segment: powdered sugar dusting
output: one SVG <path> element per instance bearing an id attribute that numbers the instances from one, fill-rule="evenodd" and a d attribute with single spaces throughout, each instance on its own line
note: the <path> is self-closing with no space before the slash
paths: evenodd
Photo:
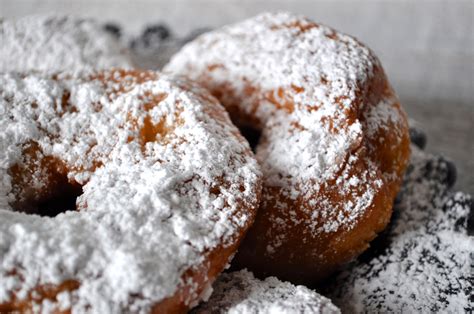
<path id="1" fill-rule="evenodd" d="M 313 235 L 336 232 L 342 228 L 348 230 L 354 227 L 384 183 L 390 182 L 397 176 L 392 173 L 384 173 L 380 179 L 379 164 L 357 153 L 367 140 L 373 140 L 380 129 L 392 127 L 394 134 L 401 134 L 406 131 L 405 117 L 398 107 L 398 100 L 390 88 L 377 99 L 373 94 L 364 99 L 368 83 L 376 74 L 385 80 L 379 62 L 370 50 L 352 37 L 339 33 L 328 27 L 314 23 L 303 17 L 287 13 L 265 13 L 249 20 L 202 35 L 187 45 L 171 59 L 165 70 L 186 75 L 197 80 L 219 97 L 223 104 L 230 110 L 238 124 L 256 126 L 264 131 L 257 147 L 257 158 L 262 167 L 266 187 L 280 189 L 282 195 L 287 199 L 310 205 L 308 215 L 318 215 L 310 222 Z M 351 195 L 357 187 L 366 187 L 354 201 L 341 210 L 336 210 L 330 199 L 318 193 L 332 180 L 336 180 L 341 193 Z M 361 174 L 355 177 L 352 171 L 354 166 L 362 159 L 367 161 Z M 279 245 L 278 235 L 285 234 L 284 230 L 278 230 L 273 236 L 275 248 Z M 273 217 L 275 228 L 286 228 Z M 264 194 L 264 204 L 272 196 L 269 192 Z M 372 112 L 362 121 L 361 112 Z M 286 206 L 284 202 L 273 206 Z"/>
<path id="2" fill-rule="evenodd" d="M 452 193 L 447 188 L 448 167 L 443 159 L 423 152 L 412 146 L 412 157 L 395 210 L 391 228 L 385 236 L 389 242 L 380 254 L 367 262 L 363 260 L 356 262 L 339 275 L 331 286 L 327 288 L 327 295 L 346 312 L 356 313 L 377 312 L 414 312 L 423 313 L 434 312 L 459 313 L 473 311 L 472 289 L 474 281 L 472 273 L 474 237 L 467 235 L 467 224 L 472 200 L 470 196 L 460 192 Z"/>
<path id="3" fill-rule="evenodd" d="M 221 244 L 228 245 L 236 242 L 236 234 L 246 228 L 253 219 L 253 211 L 246 211 L 257 206 L 259 170 L 247 144 L 239 135 L 221 106 L 203 90 L 179 78 L 172 78 L 152 72 L 144 72 L 135 78 L 123 72 L 115 71 L 99 75 L 102 79 L 87 80 L 69 79 L 58 81 L 35 75 L 24 77 L 14 74 L 0 75 L 0 192 L 0 304 L 9 300 L 13 291 L 19 299 L 26 298 L 30 290 L 41 284 L 59 284 L 67 280 L 76 280 L 81 284 L 77 289 L 57 295 L 57 304 L 50 300 L 36 306 L 40 309 L 72 307 L 75 312 L 117 313 L 122 311 L 147 312 L 152 305 L 173 294 L 183 283 L 180 278 L 186 270 L 200 265 L 204 259 L 203 254 Z M 18 163 L 34 170 L 25 186 L 37 189 L 52 183 L 34 167 L 46 160 L 50 155 L 66 164 L 68 181 L 82 185 L 83 194 L 77 200 L 78 211 L 68 211 L 51 218 L 15 212 L 10 205 L 30 196 L 12 180 L 11 168 Z M 27 158 L 24 150 L 36 146 L 38 162 Z M 156 133 L 150 135 L 146 128 Z"/>
<path id="4" fill-rule="evenodd" d="M 192 313 L 202 313 L 257 314 L 283 313 L 320 314 L 340 313 L 339 309 L 328 299 L 309 289 L 303 286 L 295 286 L 290 283 L 281 281 L 274 277 L 269 277 L 262 281 L 258 279 L 254 278 L 253 274 L 244 269 L 240 271 L 222 274 L 214 284 L 214 291 L 209 301 L 203 304 Z"/>
<path id="5" fill-rule="evenodd" d="M 66 16 L 62 17 L 54 16 L 29 16 L 14 20 L 0 20 L 0 72 L 16 71 L 28 73 L 32 71 L 54 72 L 65 71 L 75 74 L 96 69 L 106 69 L 114 67 L 131 68 L 131 63 L 124 47 L 108 33 L 104 31 L 100 25 L 92 20 Z"/>

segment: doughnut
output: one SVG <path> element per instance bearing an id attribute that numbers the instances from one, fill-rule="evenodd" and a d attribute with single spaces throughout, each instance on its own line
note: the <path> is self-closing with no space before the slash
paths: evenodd
<path id="1" fill-rule="evenodd" d="M 335 277 L 331 284 L 324 288 L 324 292 L 346 313 L 468 313 L 473 310 L 472 288 L 474 279 L 472 275 L 474 238 L 469 229 L 469 217 L 474 215 L 472 196 L 464 193 L 450 190 L 452 168 L 444 158 L 424 152 L 413 145 L 409 164 L 390 225 L 386 230 L 382 244 L 376 251 L 371 248 L 366 252 L 371 254 L 363 259 L 359 259 Z M 424 138 L 426 143 L 426 136 L 417 129 L 410 129 L 412 142 L 418 138 Z"/>
<path id="2" fill-rule="evenodd" d="M 7 72 L 14 71 L 26 73 L 37 71 L 54 73 L 66 71 L 74 75 L 80 72 L 91 72 L 96 69 L 107 69 L 115 67 L 126 68 L 131 68 L 132 64 L 126 50 L 115 37 L 108 33 L 96 22 L 92 20 L 69 16 L 28 16 L 13 20 L 8 19 L 0 20 L 0 72 Z"/>
<path id="3" fill-rule="evenodd" d="M 150 71 L 107 70 L 82 78 L 68 76 L 6 73 L 0 76 L 0 194 L 0 312 L 149 313 L 183 312 L 197 304 L 208 292 L 216 276 L 226 267 L 249 226 L 253 222 L 260 198 L 262 180 L 258 164 L 247 142 L 232 123 L 224 108 L 206 91 L 182 78 L 174 78 Z"/>
<path id="4" fill-rule="evenodd" d="M 221 274 L 213 285 L 214 290 L 209 300 L 193 310 L 192 314 L 223 313 L 239 314 L 256 313 L 285 313 L 290 314 L 294 313 L 309 314 L 332 314 L 341 313 L 339 309 L 327 298 L 304 286 L 295 286 L 288 282 L 283 282 L 275 277 L 269 277 L 263 280 L 256 279 L 250 271 L 244 270 Z"/>
<path id="5" fill-rule="evenodd" d="M 185 75 L 198 82 L 218 98 L 230 114 L 234 122 L 255 145 L 257 159 L 262 169 L 264 179 L 261 204 L 254 224 L 243 242 L 233 263 L 234 269 L 247 268 L 258 277 L 273 276 L 296 283 L 310 284 L 317 283 L 361 253 L 390 220 L 393 203 L 409 158 L 410 143 L 406 116 L 377 58 L 371 50 L 352 37 L 294 14 L 282 12 L 278 13 L 265 13 L 247 20 L 203 35 L 183 47 L 165 67 L 165 71 Z"/>

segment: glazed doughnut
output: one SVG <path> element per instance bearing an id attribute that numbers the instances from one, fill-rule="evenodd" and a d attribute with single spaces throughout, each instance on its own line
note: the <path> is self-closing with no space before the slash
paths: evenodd
<path id="1" fill-rule="evenodd" d="M 337 314 L 341 311 L 327 298 L 311 290 L 304 286 L 295 286 L 288 282 L 283 282 L 274 277 L 269 277 L 264 280 L 260 280 L 255 278 L 252 273 L 244 269 L 236 272 L 224 273 L 218 277 L 213 286 L 214 290 L 209 300 L 192 311 L 193 314 L 221 313 L 238 314 L 268 314 L 272 313 L 289 314 L 297 313 L 304 314 Z"/>
<path id="2" fill-rule="evenodd" d="M 18 71 L 19 72 L 30 73 L 31 71 L 54 72 L 66 71 L 72 74 L 99 69 L 108 69 L 113 67 L 130 68 L 132 65 L 126 49 L 110 34 L 103 29 L 99 24 L 92 20 L 68 16 L 28 16 L 15 20 L 0 20 L 0 72 Z"/>
<path id="3" fill-rule="evenodd" d="M 327 276 L 341 265 L 351 260 L 368 247 L 369 243 L 389 222 L 393 202 L 401 183 L 401 179 L 409 158 L 409 136 L 406 116 L 375 55 L 365 46 L 353 38 L 300 16 L 287 13 L 265 13 L 254 18 L 203 35 L 187 45 L 171 59 L 165 70 L 189 76 L 211 91 L 229 111 L 234 122 L 243 129 L 250 128 L 261 135 L 256 148 L 256 156 L 262 168 L 264 179 L 262 202 L 254 224 L 239 250 L 234 266 L 248 268 L 260 277 L 274 275 L 281 279 L 299 283 L 313 283 Z"/>
<path id="4" fill-rule="evenodd" d="M 173 78 L 153 72 L 115 70 L 98 73 L 86 79 L 74 78 L 58 79 L 35 75 L 0 74 L 0 202 L 0 312 L 53 312 L 62 311 L 102 313 L 136 312 L 143 313 L 183 312 L 193 306 L 207 294 L 214 279 L 229 262 L 246 230 L 253 221 L 260 198 L 261 174 L 248 144 L 231 122 L 223 107 L 205 90 L 180 78 Z"/>

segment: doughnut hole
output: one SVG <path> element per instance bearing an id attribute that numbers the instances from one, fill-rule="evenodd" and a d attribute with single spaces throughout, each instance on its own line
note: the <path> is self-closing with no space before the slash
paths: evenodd
<path id="1" fill-rule="evenodd" d="M 255 128 L 243 126 L 242 127 L 238 127 L 242 135 L 248 142 L 251 148 L 254 153 L 256 152 L 256 148 L 258 144 L 262 134 L 262 131 Z"/>
<path id="2" fill-rule="evenodd" d="M 12 192 L 15 198 L 9 205 L 16 211 L 48 217 L 53 217 L 61 213 L 72 210 L 77 210 L 76 205 L 76 200 L 82 193 L 82 186 L 75 182 L 71 181 L 67 178 L 67 169 L 62 161 L 57 158 L 50 156 L 45 156 L 39 146 L 36 142 L 29 142 L 25 144 L 21 161 L 10 168 L 8 172 L 12 179 Z"/>

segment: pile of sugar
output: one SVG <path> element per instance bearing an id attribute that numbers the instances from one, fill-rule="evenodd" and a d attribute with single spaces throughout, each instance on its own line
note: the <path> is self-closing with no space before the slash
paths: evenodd
<path id="1" fill-rule="evenodd" d="M 76 291 L 60 293 L 56 305 L 47 300 L 36 306 L 35 311 L 72 308 L 73 312 L 115 313 L 124 311 L 147 313 L 153 304 L 173 294 L 183 283 L 180 278 L 186 270 L 203 262 L 203 253 L 220 245 L 234 243 L 236 234 L 249 224 L 253 215 L 241 209 L 257 206 L 259 170 L 246 142 L 234 135 L 238 132 L 223 109 L 205 91 L 182 80 L 147 72 L 138 85 L 132 77 L 119 78 L 118 72 L 105 72 L 105 82 L 82 80 L 57 81 L 33 75 L 24 78 L 15 74 L 0 74 L 0 219 L 0 304 L 9 300 L 13 291 L 19 299 L 26 298 L 30 290 L 41 284 L 59 284 L 68 279 L 78 280 L 81 284 Z M 71 170 L 68 178 L 83 185 L 83 193 L 77 200 L 78 211 L 68 211 L 51 218 L 15 212 L 8 204 L 14 199 L 9 168 L 21 161 L 24 144 L 33 141 L 37 142 L 44 155 L 54 156 L 66 163 Z M 165 126 L 168 131 L 156 134 L 156 141 L 140 141 L 141 129 L 146 126 L 147 116 L 154 125 Z M 152 102 L 154 96 L 160 96 L 160 104 L 151 108 L 145 104 L 149 96 Z M 211 109 L 222 117 L 219 121 L 208 114 Z M 31 186 L 42 186 L 41 178 L 35 178 Z M 69 102 L 63 103 L 65 94 L 69 94 Z M 195 298 L 192 287 L 190 298 Z"/>
<path id="2" fill-rule="evenodd" d="M 32 71 L 51 72 L 67 71 L 74 74 L 95 69 L 106 69 L 114 67 L 130 68 L 131 64 L 125 48 L 113 36 L 108 33 L 95 21 L 67 16 L 62 17 L 54 16 L 28 16 L 15 20 L 0 20 L 0 72 L 18 71 L 28 73 Z"/>
<path id="3" fill-rule="evenodd" d="M 268 277 L 264 281 L 254 278 L 253 274 L 244 269 L 240 271 L 222 274 L 216 281 L 213 286 L 214 291 L 209 300 L 201 305 L 191 313 L 197 314 L 212 313 L 245 314 L 295 313 L 328 314 L 334 314 L 341 312 L 330 300 L 303 286 L 296 286 L 290 283 L 281 281 L 274 277 Z"/>
<path id="4" fill-rule="evenodd" d="M 257 117 L 257 124 L 264 125 L 261 139 L 257 149 L 257 158 L 264 174 L 264 187 L 277 187 L 293 203 L 308 204 L 307 213 L 312 219 L 297 220 L 290 207 L 274 211 L 288 214 L 284 219 L 306 227 L 313 239 L 324 233 L 333 233 L 343 228 L 349 230 L 354 227 L 383 185 L 396 177 L 393 173 L 379 174 L 379 165 L 364 158 L 364 167 L 357 176 L 352 175 L 353 166 L 360 158 L 353 152 L 377 131 L 392 124 L 391 133 L 402 133 L 404 122 L 396 107 L 398 100 L 391 92 L 372 104 L 360 104 L 361 94 L 366 93 L 367 82 L 375 75 L 380 75 L 380 64 L 372 52 L 352 37 L 339 33 L 328 27 L 316 24 L 303 17 L 289 13 L 266 13 L 237 24 L 204 34 L 188 44 L 165 66 L 164 70 L 187 75 L 199 81 L 211 90 L 225 91 L 221 99 L 225 106 L 237 106 L 246 114 Z M 337 209 L 329 196 L 314 197 L 318 192 L 330 189 L 325 183 L 336 178 L 341 198 L 348 198 L 353 194 L 358 194 L 354 201 Z M 272 255 L 285 240 L 281 235 L 287 234 L 286 228 L 294 228 L 281 223 L 281 217 L 271 217 L 274 229 L 266 254 Z M 271 199 L 273 193 L 269 192 L 262 196 L 276 207 L 286 206 L 286 202 Z M 351 121 L 355 111 L 357 115 L 364 111 L 367 115 L 365 123 L 358 119 Z M 364 187 L 362 191 L 355 192 L 356 187 Z"/>
<path id="5" fill-rule="evenodd" d="M 468 218 L 472 203 L 471 196 L 458 192 L 450 192 L 448 188 L 449 167 L 444 159 L 426 153 L 413 146 L 411 162 L 395 207 L 391 225 L 381 239 L 385 244 L 374 257 L 367 261 L 363 259 L 358 260 L 336 277 L 334 283 L 326 288 L 326 295 L 345 312 L 352 313 L 381 312 L 397 312 L 418 313 L 436 312 L 459 313 L 472 311 L 474 307 L 473 291 L 474 281 L 473 271 L 474 263 L 474 237 L 468 234 Z"/>

